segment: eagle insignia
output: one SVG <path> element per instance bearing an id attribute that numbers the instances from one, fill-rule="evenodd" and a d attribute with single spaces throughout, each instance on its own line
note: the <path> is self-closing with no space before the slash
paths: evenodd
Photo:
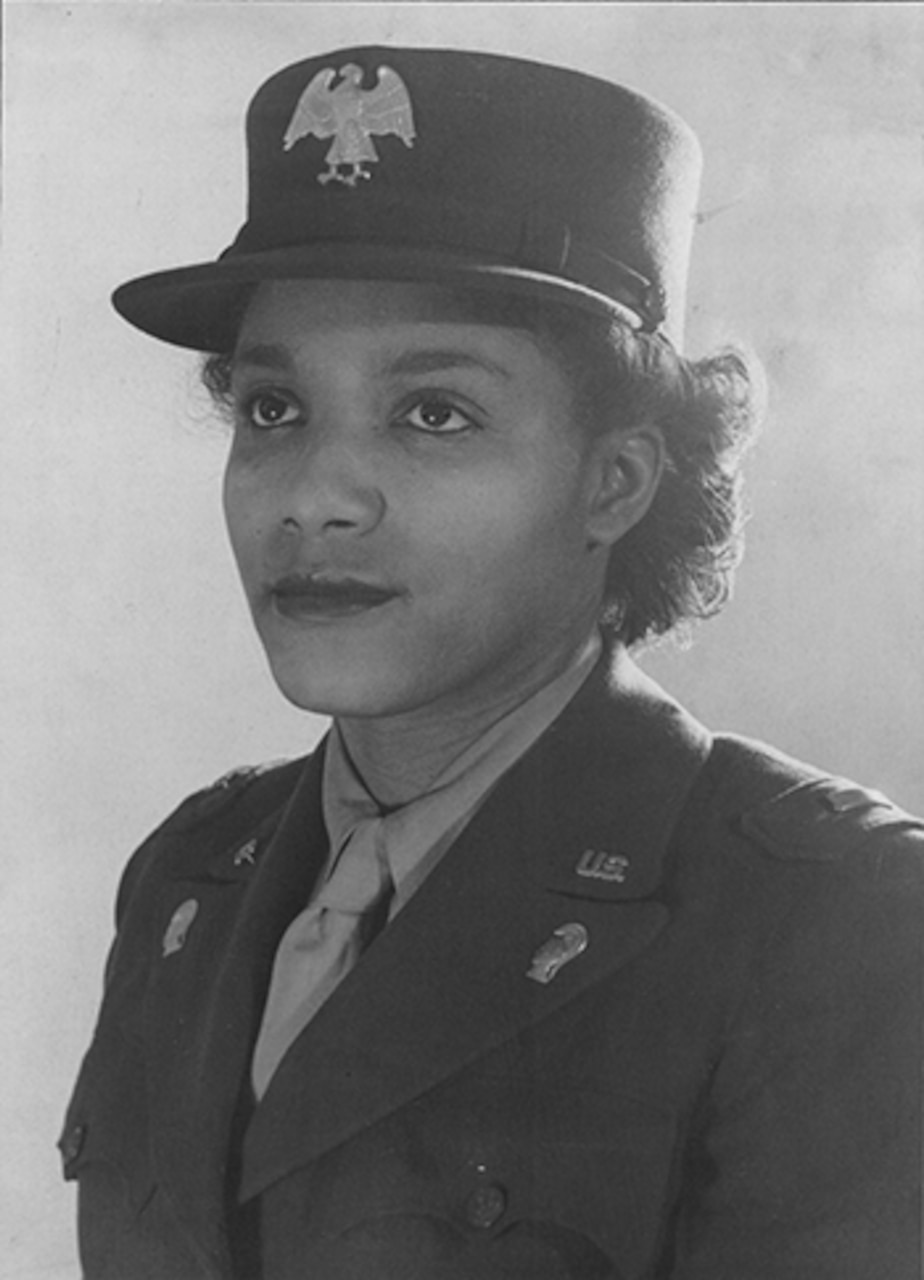
<path id="1" fill-rule="evenodd" d="M 302 139 L 310 135 L 322 140 L 334 138 L 325 158 L 327 169 L 316 179 L 323 185 L 336 181 L 354 189 L 359 179 L 369 179 L 372 175 L 364 166 L 380 161 L 371 136 L 397 135 L 410 149 L 416 137 L 410 97 L 402 78 L 387 65 L 377 68 L 375 85 L 369 89 L 362 89 L 363 71 L 357 64 L 349 63 L 341 69 L 336 87 L 330 87 L 338 73 L 328 67 L 315 75 L 299 99 L 283 139 L 283 149 L 289 151 Z"/>

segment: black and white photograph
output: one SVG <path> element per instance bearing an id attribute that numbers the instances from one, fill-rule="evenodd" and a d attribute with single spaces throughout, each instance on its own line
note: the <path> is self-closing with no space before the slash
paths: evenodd
<path id="1" fill-rule="evenodd" d="M 3 859 L 0 1280 L 921 1280 L 924 1023 L 924 7 L 919 4 L 321 3 L 263 0 L 10 0 L 4 12 L 3 255 Z"/>

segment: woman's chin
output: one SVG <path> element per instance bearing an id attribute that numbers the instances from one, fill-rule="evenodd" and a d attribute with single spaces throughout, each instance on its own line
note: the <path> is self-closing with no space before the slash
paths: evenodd
<path id="1" fill-rule="evenodd" d="M 291 670 L 287 663 L 271 663 L 272 674 L 281 694 L 293 705 L 304 712 L 335 717 L 367 717 L 384 716 L 400 712 L 403 708 L 399 690 L 387 688 L 382 680 L 365 678 L 354 669 L 347 671 L 327 671 L 315 668 L 310 671 Z"/>

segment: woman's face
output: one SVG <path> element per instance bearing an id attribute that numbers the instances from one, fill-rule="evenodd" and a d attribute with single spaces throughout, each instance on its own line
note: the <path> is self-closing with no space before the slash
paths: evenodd
<path id="1" fill-rule="evenodd" d="M 555 356 L 525 331 L 471 322 L 436 290 L 409 284 L 289 281 L 261 285 L 245 317 L 234 359 L 232 384 L 236 422 L 225 482 L 225 507 L 231 541 L 256 624 L 278 684 L 290 701 L 308 710 L 358 718 L 406 715 L 423 709 L 454 714 L 507 702 L 555 673 L 592 628 L 598 610 L 608 548 L 591 536 L 601 471 L 596 441 L 573 422 L 571 388 Z"/>

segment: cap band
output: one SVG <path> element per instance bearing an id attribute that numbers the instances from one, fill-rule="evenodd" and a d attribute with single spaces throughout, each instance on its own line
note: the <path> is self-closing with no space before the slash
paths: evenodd
<path id="1" fill-rule="evenodd" d="M 373 208 L 366 204 L 349 204 L 335 199 L 292 202 L 260 216 L 258 225 L 248 220 L 220 261 L 229 261 L 267 252 L 305 246 L 307 229 L 313 247 L 349 245 L 435 253 L 440 251 L 472 257 L 478 267 L 504 269 L 507 275 L 536 273 L 549 278 L 567 279 L 594 292 L 604 294 L 636 314 L 643 330 L 654 331 L 664 319 L 663 295 L 643 276 L 591 246 L 573 240 L 569 227 L 534 210 L 465 206 L 457 202 L 409 200 L 385 196 Z"/>

